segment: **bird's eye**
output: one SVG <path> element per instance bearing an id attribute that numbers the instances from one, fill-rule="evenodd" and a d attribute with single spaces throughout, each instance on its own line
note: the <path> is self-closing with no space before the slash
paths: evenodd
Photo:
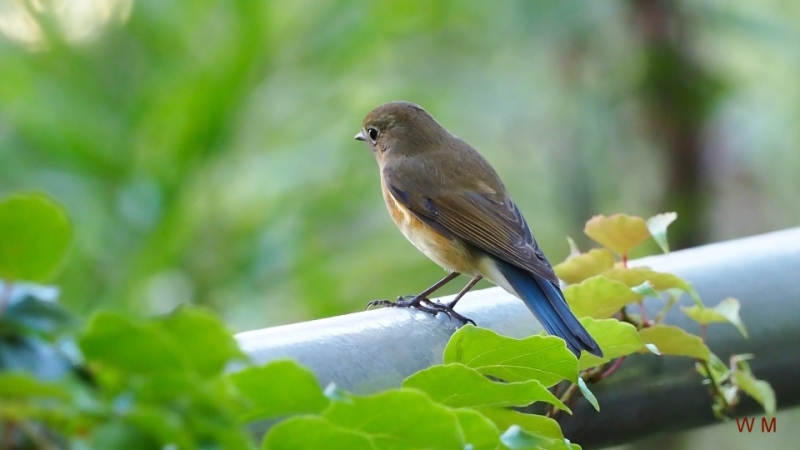
<path id="1" fill-rule="evenodd" d="M 370 140 L 374 143 L 375 143 L 378 137 L 379 133 L 379 131 L 375 128 L 374 127 L 370 127 L 367 131 Z"/>

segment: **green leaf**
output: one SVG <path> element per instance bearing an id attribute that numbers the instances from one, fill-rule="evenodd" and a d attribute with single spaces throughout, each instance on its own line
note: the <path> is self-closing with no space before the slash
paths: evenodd
<path id="1" fill-rule="evenodd" d="M 517 425 L 529 432 L 559 440 L 563 440 L 563 434 L 558 422 L 551 418 L 536 414 L 526 414 L 512 409 L 488 407 L 478 407 L 476 410 L 495 423 L 498 429 L 507 429 L 513 425 Z"/>
<path id="2" fill-rule="evenodd" d="M 86 331 L 79 339 L 79 345 L 85 357 L 91 362 L 99 362 L 132 373 L 149 374 L 167 371 L 187 370 L 190 364 L 184 356 L 180 345 L 161 327 L 155 322 L 139 323 L 122 314 L 109 312 L 99 312 L 91 319 Z"/>
<path id="3" fill-rule="evenodd" d="M 501 435 L 500 440 L 506 447 L 512 450 L 533 450 L 540 449 L 565 450 L 569 448 L 564 440 L 556 440 L 549 437 L 530 432 L 517 425 L 513 425 Z"/>
<path id="4" fill-rule="evenodd" d="M 509 382 L 520 381 L 537 380 L 547 387 L 551 386 L 564 379 L 576 382 L 578 374 L 576 357 L 567 349 L 564 340 L 553 336 L 532 336 L 522 339 L 518 339 L 502 336 L 490 330 L 469 325 L 461 328 L 454 333 L 446 346 L 443 357 L 443 363 L 460 363 L 477 370 L 483 374 L 493 376 Z"/>
<path id="5" fill-rule="evenodd" d="M 44 380 L 54 380 L 59 379 L 73 370 L 73 364 L 67 357 L 52 344 L 35 335 L 30 334 L 0 341 L 0 370 L 29 372 L 35 374 L 37 378 Z"/>
<path id="6" fill-rule="evenodd" d="M 608 250 L 604 248 L 602 249 L 593 249 L 586 253 L 580 254 L 576 256 L 572 256 L 563 262 L 555 266 L 554 269 L 558 277 L 569 284 L 574 284 L 599 274 L 613 267 L 615 261 L 612 253 Z"/>
<path id="7" fill-rule="evenodd" d="M 599 413 L 600 409 L 599 403 L 593 393 L 588 387 L 583 379 L 584 378 L 579 378 L 577 385 L 584 396 L 594 408 Z"/>
<path id="8" fill-rule="evenodd" d="M 667 229 L 669 225 L 677 219 L 677 214 L 674 212 L 669 212 L 667 213 L 657 214 L 648 219 L 646 223 L 648 229 L 652 237 L 663 251 L 665 253 L 669 253 L 669 247 L 667 237 Z"/>
<path id="9" fill-rule="evenodd" d="M 329 384 L 324 388 L 323 393 L 326 398 L 331 401 L 337 401 L 350 402 L 352 398 L 351 394 L 341 389 L 337 386 L 335 382 L 329 382 Z"/>
<path id="10" fill-rule="evenodd" d="M 650 232 L 645 221 L 641 218 L 622 214 L 616 214 L 609 217 L 601 215 L 595 216 L 586 223 L 584 231 L 587 235 L 605 247 L 620 255 L 628 255 L 632 249 L 636 247 L 650 237 Z"/>
<path id="11" fill-rule="evenodd" d="M 230 360 L 245 358 L 231 334 L 215 316 L 199 308 L 182 307 L 168 316 L 146 320 L 138 320 L 118 313 L 100 312 L 91 319 L 86 331 L 79 339 L 79 345 L 87 359 L 101 362 L 127 372 L 146 374 L 180 371 L 188 371 L 205 378 L 217 375 Z"/>
<path id="12" fill-rule="evenodd" d="M 319 413 L 330 403 L 323 393 L 313 373 L 309 370 L 290 360 L 279 360 L 260 367 L 249 367 L 227 376 L 233 385 L 237 388 L 250 403 L 250 407 L 242 419 L 246 421 L 251 421 L 256 419 L 273 418 L 291 414 L 310 413 Z"/>
<path id="13" fill-rule="evenodd" d="M 642 296 L 633 291 L 625 284 L 600 276 L 595 276 L 573 285 L 568 286 L 563 292 L 572 311 L 578 317 L 590 317 L 598 319 L 607 318 L 618 312 L 627 304 L 641 300 Z"/>
<path id="14" fill-rule="evenodd" d="M 747 364 L 739 364 L 737 369 L 732 373 L 737 386 L 762 405 L 768 417 L 773 417 L 776 411 L 776 401 L 775 394 L 769 383 L 755 378 Z"/>
<path id="15" fill-rule="evenodd" d="M 643 297 L 661 298 L 661 294 L 655 290 L 651 282 L 648 280 L 637 286 L 631 287 L 630 289 L 637 294 Z"/>
<path id="16" fill-rule="evenodd" d="M 526 431 L 516 425 L 512 425 L 507 431 L 502 434 L 501 439 L 502 443 L 511 450 L 533 450 L 547 444 L 551 441 L 549 438 L 537 435 Z"/>
<path id="17" fill-rule="evenodd" d="M 418 389 L 425 392 L 435 401 L 453 408 L 487 406 L 501 407 L 520 406 L 525 406 L 537 401 L 547 402 L 569 412 L 567 407 L 537 380 L 533 379 L 527 381 L 502 383 L 492 381 L 474 369 L 458 363 L 438 365 L 422 370 L 408 377 L 403 383 L 403 387 Z"/>
<path id="18" fill-rule="evenodd" d="M 153 435 L 141 429 L 134 424 L 129 423 L 122 418 L 112 418 L 111 420 L 103 422 L 91 430 L 90 439 L 85 448 L 95 449 L 112 450 L 147 449 L 161 448 L 163 446 L 155 439 Z"/>
<path id="19" fill-rule="evenodd" d="M 22 372 L 5 372 L 0 374 L 0 398 L 56 398 L 64 400 L 69 399 L 69 393 L 64 387 L 58 384 L 42 382 L 28 373 Z"/>
<path id="20" fill-rule="evenodd" d="M 9 287 L 12 291 L 9 299 L 0 317 L 0 333 L 4 329 L 13 329 L 16 334 L 32 332 L 49 335 L 73 323 L 74 319 L 70 313 L 56 302 L 58 295 L 58 289 L 51 286 L 44 286 L 28 283 L 16 283 Z M 0 293 L 8 286 L 0 282 Z"/>
<path id="21" fill-rule="evenodd" d="M 467 444 L 462 448 L 470 448 L 473 450 L 494 450 L 498 448 L 499 444 L 499 431 L 493 422 L 475 410 L 463 408 L 453 411 L 458 421 L 458 424 L 461 431 L 462 440 Z"/>
<path id="22" fill-rule="evenodd" d="M 688 316 L 697 322 L 702 325 L 718 322 L 727 322 L 733 324 L 741 333 L 746 339 L 748 335 L 739 315 L 740 307 L 740 303 L 734 298 L 727 298 L 714 307 L 710 308 L 706 308 L 699 305 L 695 305 L 691 307 L 681 307 L 681 310 Z"/>
<path id="23" fill-rule="evenodd" d="M 338 402 L 331 403 L 327 410 L 323 412 L 323 417 L 330 422 L 342 428 L 368 436 L 377 448 L 390 450 L 428 448 L 462 448 L 467 443 L 462 440 L 461 431 L 456 417 L 450 409 L 434 402 L 420 390 L 402 389 L 385 391 L 368 397 L 353 397 L 352 403 Z"/>
<path id="24" fill-rule="evenodd" d="M 9 197 L 0 202 L 0 266 L 0 278 L 12 281 L 27 281 L 42 282 L 48 280 L 54 273 L 64 258 L 72 236 L 71 226 L 63 208 L 43 194 L 23 194 Z"/>
<path id="25" fill-rule="evenodd" d="M 654 344 L 662 355 L 676 355 L 694 357 L 708 362 L 710 353 L 708 348 L 699 337 L 688 333 L 684 330 L 674 326 L 659 324 L 638 331 L 642 340 L 646 343 Z"/>
<path id="26" fill-rule="evenodd" d="M 645 348 L 652 353 L 656 355 L 661 356 L 661 353 L 655 345 L 651 343 L 647 343 L 646 345 L 645 343 Z"/>
<path id="27" fill-rule="evenodd" d="M 570 252 L 568 256 L 568 258 L 580 255 L 582 253 L 581 252 L 574 240 L 570 237 L 568 235 L 567 239 L 570 250 Z"/>
<path id="28" fill-rule="evenodd" d="M 584 370 L 588 368 L 594 367 L 619 357 L 631 354 L 643 348 L 645 343 L 643 342 L 636 329 L 633 325 L 613 319 L 605 319 L 599 320 L 588 318 L 581 318 L 581 322 L 590 334 L 598 343 L 604 354 L 603 359 L 583 351 L 579 361 L 579 369 Z"/>
<path id="29" fill-rule="evenodd" d="M 191 307 L 181 307 L 158 321 L 173 340 L 179 344 L 182 355 L 191 366 L 194 372 L 204 377 L 209 377 L 219 374 L 228 362 L 234 359 L 241 359 L 245 358 L 232 334 L 218 318 L 210 312 L 199 308 Z"/>
<path id="30" fill-rule="evenodd" d="M 679 289 L 668 289 L 666 292 L 668 293 L 668 297 L 666 302 L 656 315 L 653 320 L 654 323 L 661 323 L 666 315 L 669 311 L 678 301 L 682 293 Z M 702 305 L 702 302 L 699 303 Z"/>
<path id="31" fill-rule="evenodd" d="M 192 437 L 180 415 L 163 407 L 138 405 L 122 416 L 126 422 L 133 424 L 139 429 L 147 433 L 157 440 L 163 445 L 173 444 L 180 448 L 193 448 Z"/>
<path id="32" fill-rule="evenodd" d="M 667 273 L 657 272 L 647 267 L 637 267 L 628 269 L 622 268 L 616 268 L 606 271 L 602 275 L 610 279 L 618 281 L 632 288 L 639 286 L 648 281 L 652 284 L 653 288 L 657 291 L 661 291 L 672 288 L 677 288 L 685 292 L 689 292 L 693 291 L 688 283 L 675 275 Z"/>
<path id="33" fill-rule="evenodd" d="M 729 366 L 722 361 L 714 354 L 710 353 L 709 361 L 706 363 L 697 362 L 695 366 L 698 372 L 705 377 L 710 378 L 712 377 L 718 386 L 722 385 L 729 379 L 730 373 Z M 710 374 L 706 369 L 706 366 L 710 370 Z"/>
<path id="34" fill-rule="evenodd" d="M 313 450 L 317 449 L 336 450 L 379 450 L 371 438 L 366 434 L 339 427 L 321 417 L 313 416 L 302 416 L 288 419 L 272 427 L 265 437 L 261 446 L 261 450 L 282 450 L 286 449 L 299 450 L 304 449 Z"/>

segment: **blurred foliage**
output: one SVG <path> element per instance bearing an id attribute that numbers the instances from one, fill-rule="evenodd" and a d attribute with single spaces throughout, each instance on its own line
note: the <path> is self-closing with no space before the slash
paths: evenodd
<path id="1" fill-rule="evenodd" d="M 638 352 L 691 357 L 697 361 L 697 371 L 707 379 L 716 414 L 723 417 L 734 409 L 744 393 L 758 401 L 772 417 L 777 404 L 771 385 L 754 377 L 746 361 L 754 355 L 732 355 L 729 369 L 704 343 L 705 327 L 714 322 L 732 323 L 745 335 L 737 300 L 730 298 L 708 310 L 690 284 L 676 276 L 641 267 L 628 269 L 627 255 L 651 236 L 667 252 L 667 228 L 677 215 L 664 213 L 647 220 L 627 215 L 595 216 L 587 224 L 584 232 L 605 247 L 599 254 L 617 253 L 622 261 L 597 259 L 598 252 L 583 253 L 574 245 L 568 260 L 556 267 L 560 273 L 566 267 L 574 283 L 563 294 L 603 351 L 603 358 L 585 353 L 576 357 L 559 337 L 538 335 L 518 340 L 467 324 L 454 333 L 443 351 L 443 362 L 408 376 L 400 387 L 366 396 L 353 396 L 331 384 L 323 391 L 312 373 L 291 361 L 273 361 L 260 367 L 251 364 L 219 317 L 202 308 L 181 305 L 169 314 L 143 320 L 126 313 L 98 311 L 82 324 L 57 303 L 58 289 L 28 282 L 46 281 L 66 252 L 72 233 L 62 207 L 45 195 L 15 195 L 0 202 L 0 229 L 6 231 L 0 245 L 0 305 L 0 445 L 3 449 L 104 448 L 256 449 L 256 443 L 246 425 L 265 418 L 274 421 L 261 443 L 260 449 L 316 449 L 333 439 L 337 448 L 360 449 L 469 448 L 491 450 L 580 450 L 566 439 L 553 417 L 563 411 L 568 413 L 578 391 L 599 411 L 600 405 L 588 386 L 612 375 L 628 355 Z M 661 323 L 664 313 L 649 321 L 642 306 L 646 296 L 659 303 L 672 289 L 688 292 L 697 304 L 682 311 L 701 325 L 701 337 Z M 523 412 L 538 403 L 550 408 L 545 416 Z M 626 309 L 636 302 L 641 308 L 641 316 L 635 316 Z M 556 385 L 570 385 L 559 398 Z M 667 300 L 664 311 L 676 303 Z"/>
<path id="2" fill-rule="evenodd" d="M 135 311 L 165 312 L 184 302 L 218 309 L 235 329 L 249 329 L 362 309 L 367 300 L 417 292 L 438 278 L 440 269 L 412 248 L 393 227 L 383 207 L 373 158 L 351 139 L 365 113 L 381 102 L 403 98 L 422 104 L 448 128 L 481 150 L 499 171 L 552 261 L 568 254 L 563 235 L 578 235 L 582 223 L 594 213 L 624 210 L 646 215 L 666 204 L 683 213 L 681 199 L 707 197 L 701 209 L 682 216 L 688 227 L 679 243 L 740 236 L 797 224 L 800 213 L 794 205 L 800 188 L 800 83 L 800 3 L 790 0 L 768 2 L 683 0 L 666 9 L 659 1 L 547 2 L 308 1 L 268 2 L 262 0 L 167 2 L 155 0 L 2 0 L 0 14 L 0 195 L 21 190 L 45 190 L 67 207 L 76 233 L 67 265 L 56 281 L 69 308 L 82 312 L 106 306 Z M 693 173 L 687 187 L 674 174 Z M 681 160 L 678 149 L 694 152 Z"/>

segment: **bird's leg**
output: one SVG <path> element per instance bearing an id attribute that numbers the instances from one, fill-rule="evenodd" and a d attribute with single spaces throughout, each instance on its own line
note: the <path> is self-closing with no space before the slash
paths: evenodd
<path id="1" fill-rule="evenodd" d="M 472 278 L 468 284 L 459 292 L 453 300 L 446 305 L 448 309 L 454 308 L 458 301 L 478 283 L 483 277 L 479 275 Z"/>
<path id="2" fill-rule="evenodd" d="M 438 302 L 432 304 L 432 308 L 438 311 L 444 312 L 444 313 L 465 323 L 471 323 L 475 325 L 474 321 L 454 311 L 454 307 L 460 299 L 476 285 L 483 277 L 479 275 L 472 278 L 467 284 L 456 296 L 452 301 L 446 304 L 442 304 Z"/>
<path id="3" fill-rule="evenodd" d="M 399 296 L 397 300 L 393 302 L 389 300 L 373 300 L 368 303 L 367 308 L 368 309 L 374 306 L 401 307 L 412 307 L 431 314 L 436 315 L 438 311 L 432 307 L 424 305 L 421 302 L 431 303 L 427 296 L 434 292 L 460 275 L 458 272 L 452 272 L 419 294 L 412 296 Z"/>

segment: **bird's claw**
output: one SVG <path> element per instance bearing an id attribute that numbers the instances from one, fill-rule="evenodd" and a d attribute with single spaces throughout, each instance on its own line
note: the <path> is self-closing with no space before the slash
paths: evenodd
<path id="1" fill-rule="evenodd" d="M 450 303 L 445 304 L 438 301 L 434 302 L 428 301 L 431 306 L 431 308 L 438 312 L 441 312 L 445 314 L 449 317 L 460 321 L 465 324 L 469 323 L 476 327 L 476 323 L 472 320 L 462 315 L 455 311 L 452 304 Z"/>
<path id="2" fill-rule="evenodd" d="M 380 300 L 372 300 L 367 305 L 367 309 L 376 306 L 408 308 L 414 308 L 430 314 L 434 316 L 441 312 L 448 316 L 449 318 L 458 320 L 465 324 L 469 323 L 476 325 L 474 321 L 456 312 L 451 304 L 444 304 L 438 301 L 432 301 L 428 298 L 410 295 L 398 296 L 397 301 L 392 301 L 384 299 Z"/>
<path id="3" fill-rule="evenodd" d="M 414 308 L 435 316 L 439 312 L 435 309 L 425 305 L 422 303 L 432 304 L 427 298 L 411 295 L 399 296 L 396 301 L 392 301 L 384 299 L 380 300 L 372 300 L 367 305 L 367 310 L 374 306 L 394 307 L 403 308 Z"/>

